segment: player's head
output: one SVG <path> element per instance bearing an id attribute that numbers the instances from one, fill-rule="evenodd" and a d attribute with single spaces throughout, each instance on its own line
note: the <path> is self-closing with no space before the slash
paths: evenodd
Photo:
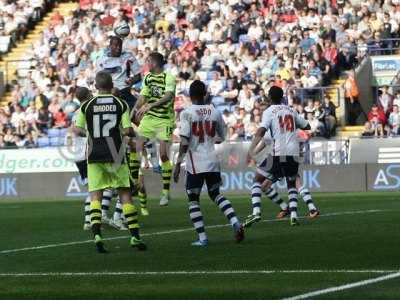
<path id="1" fill-rule="evenodd" d="M 205 97 L 207 93 L 206 87 L 204 83 L 203 82 L 199 80 L 196 80 L 191 83 L 189 90 L 189 95 L 191 99 L 192 103 L 197 104 L 205 104 Z"/>
<path id="2" fill-rule="evenodd" d="M 151 72 L 162 69 L 164 65 L 164 58 L 162 54 L 158 52 L 152 52 L 148 57 L 147 61 L 148 63 L 149 68 Z"/>
<path id="3" fill-rule="evenodd" d="M 111 56 L 113 57 L 117 57 L 121 56 L 122 50 L 122 48 L 123 40 L 116 36 L 112 36 L 110 39 L 109 50 L 110 48 Z"/>
<path id="4" fill-rule="evenodd" d="M 80 103 L 83 103 L 87 101 L 92 98 L 92 95 L 89 89 L 85 87 L 77 87 L 75 94 L 77 99 L 78 99 Z"/>
<path id="5" fill-rule="evenodd" d="M 272 86 L 270 89 L 268 94 L 273 104 L 280 104 L 282 101 L 283 95 L 283 91 L 280 87 L 276 86 Z"/>
<path id="6" fill-rule="evenodd" d="M 103 92 L 107 92 L 111 93 L 111 91 L 113 88 L 113 83 L 112 78 L 110 74 L 104 71 L 101 71 L 97 73 L 95 79 L 95 85 L 98 90 Z"/>

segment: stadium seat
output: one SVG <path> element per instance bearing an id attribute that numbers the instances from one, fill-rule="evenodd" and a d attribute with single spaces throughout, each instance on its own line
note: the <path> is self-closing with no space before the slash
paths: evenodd
<path id="1" fill-rule="evenodd" d="M 59 137 L 65 137 L 67 135 L 68 129 L 66 128 L 57 129 L 59 130 Z"/>
<path id="2" fill-rule="evenodd" d="M 39 139 L 38 137 L 37 143 L 39 148 L 48 147 L 50 146 L 50 141 L 48 137 L 40 137 Z"/>
<path id="3" fill-rule="evenodd" d="M 49 129 L 47 133 L 49 138 L 58 137 L 60 136 L 60 130 L 56 128 L 53 128 Z"/>
<path id="4" fill-rule="evenodd" d="M 242 43 L 246 43 L 250 41 L 249 37 L 247 36 L 249 35 L 244 34 L 242 35 L 240 35 L 239 38 L 239 42 Z"/>
<path id="5" fill-rule="evenodd" d="M 48 140 L 50 140 L 50 146 L 54 147 L 61 146 L 64 144 L 64 139 L 61 137 L 52 137 Z"/>

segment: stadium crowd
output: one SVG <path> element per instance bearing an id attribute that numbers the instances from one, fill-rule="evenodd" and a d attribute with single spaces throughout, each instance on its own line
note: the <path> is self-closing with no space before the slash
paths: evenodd
<path id="1" fill-rule="evenodd" d="M 329 86 L 332 80 L 344 71 L 354 68 L 368 52 L 391 46 L 375 39 L 398 38 L 400 15 L 400 0 L 377 1 L 309 0 L 266 0 L 262 1 L 242 0 L 223 0 L 203 1 L 199 0 L 165 1 L 129 0 L 80 0 L 80 8 L 65 18 L 57 14 L 53 16 L 49 27 L 25 55 L 25 59 L 33 59 L 33 63 L 26 77 L 12 83 L 13 101 L 6 107 L 0 108 L 0 146 L 35 147 L 39 139 L 45 137 L 49 129 L 68 127 L 74 112 L 79 106 L 74 93 L 77 86 L 91 86 L 95 76 L 94 63 L 108 43 L 108 36 L 113 33 L 113 26 L 122 22 L 128 22 L 132 32 L 124 41 L 125 50 L 133 52 L 142 66 L 142 73 L 146 72 L 145 58 L 153 49 L 161 52 L 166 58 L 165 68 L 177 77 L 177 91 L 175 107 L 179 123 L 179 113 L 188 103 L 187 91 L 191 81 L 196 78 L 207 81 L 211 102 L 222 111 L 228 127 L 228 139 L 232 141 L 250 139 L 259 124 L 263 110 L 269 105 L 266 95 L 273 84 L 284 88 L 287 103 L 294 107 L 310 121 L 313 135 L 330 136 L 334 133 L 336 121 L 335 108 L 330 98 L 313 88 Z M 43 1 L 31 0 L 30 9 L 34 8 L 34 3 Z M 47 146 L 46 141 L 38 146 Z"/>
<path id="2" fill-rule="evenodd" d="M 0 55 L 6 53 L 27 35 L 28 31 L 33 28 L 36 23 L 53 7 L 55 1 L 51 0 L 19 0 L 15 1 L 11 0 L 0 0 Z"/>

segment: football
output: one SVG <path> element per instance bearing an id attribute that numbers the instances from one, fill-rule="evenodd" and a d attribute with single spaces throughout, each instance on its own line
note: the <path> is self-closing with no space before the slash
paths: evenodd
<path id="1" fill-rule="evenodd" d="M 125 22 L 119 24 L 114 28 L 114 32 L 118 37 L 123 38 L 127 37 L 130 33 L 130 29 L 129 25 Z"/>

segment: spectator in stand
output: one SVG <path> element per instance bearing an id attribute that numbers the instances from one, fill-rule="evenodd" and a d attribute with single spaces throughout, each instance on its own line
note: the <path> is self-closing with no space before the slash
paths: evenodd
<path id="1" fill-rule="evenodd" d="M 2 148 L 6 148 L 4 147 L 6 146 L 4 140 L 4 136 L 0 131 L 0 149 Z"/>
<path id="2" fill-rule="evenodd" d="M 325 110 L 322 108 L 321 103 L 318 99 L 314 103 L 314 115 L 315 119 L 317 119 L 319 123 L 319 135 L 322 136 L 326 136 L 327 134 L 326 135 L 325 116 Z"/>
<path id="3" fill-rule="evenodd" d="M 397 91 L 396 95 L 393 100 L 393 106 L 396 105 L 399 107 L 400 107 L 400 91 Z"/>
<path id="4" fill-rule="evenodd" d="M 324 125 L 316 118 L 315 118 L 314 114 L 310 113 L 307 113 L 307 119 L 309 123 L 311 128 L 310 132 L 312 136 L 323 136 Z"/>
<path id="5" fill-rule="evenodd" d="M 301 103 L 297 105 L 296 104 L 296 109 L 299 115 L 300 116 L 304 118 L 305 119 L 307 119 L 307 116 L 303 105 Z"/>
<path id="6" fill-rule="evenodd" d="M 61 105 L 60 104 L 58 95 L 56 95 L 51 99 L 50 103 L 47 108 L 49 112 L 53 115 L 54 115 L 61 109 Z"/>
<path id="7" fill-rule="evenodd" d="M 26 117 L 25 112 L 24 112 L 22 107 L 18 104 L 15 107 L 15 111 L 12 113 L 10 122 L 13 127 L 16 128 L 19 126 L 21 120 L 25 120 Z"/>
<path id="8" fill-rule="evenodd" d="M 330 96 L 326 95 L 324 98 L 324 103 L 322 104 L 322 108 L 324 111 L 324 121 L 326 132 L 328 138 L 332 136 L 334 133 L 336 125 L 336 107 L 331 100 Z"/>
<path id="9" fill-rule="evenodd" d="M 307 102 L 307 106 L 305 107 L 304 108 L 305 113 L 307 114 L 311 113 L 313 116 L 315 112 L 314 101 L 311 99 L 310 98 Z"/>
<path id="10" fill-rule="evenodd" d="M 40 107 L 38 114 L 38 118 L 36 122 L 38 130 L 44 135 L 51 126 L 52 121 L 52 117 L 51 113 L 47 110 L 47 108 L 42 107 L 41 109 Z"/>
<path id="11" fill-rule="evenodd" d="M 399 135 L 400 133 L 400 116 L 399 107 L 396 105 L 393 106 L 393 110 L 390 114 L 388 120 L 388 132 L 390 132 L 390 135 Z"/>
<path id="12" fill-rule="evenodd" d="M 363 111 L 358 99 L 359 95 L 359 90 L 358 85 L 355 79 L 355 75 L 354 71 L 349 71 L 347 78 L 344 84 L 345 96 L 346 111 L 347 117 L 347 125 L 357 125 L 357 120 L 360 115 Z"/>
<path id="13" fill-rule="evenodd" d="M 378 106 L 385 114 L 388 117 L 391 111 L 392 111 L 393 101 L 393 95 L 392 95 L 388 92 L 389 88 L 388 86 L 384 86 L 379 92 L 378 101 Z"/>
<path id="14" fill-rule="evenodd" d="M 371 126 L 371 127 L 374 131 L 376 133 L 375 136 L 384 136 L 384 128 L 387 121 L 385 114 L 376 104 L 374 104 L 371 109 L 371 110 L 368 114 L 368 121 L 370 122 Z"/>
<path id="15" fill-rule="evenodd" d="M 9 124 L 10 123 L 10 119 L 4 108 L 0 108 L 0 126 Z M 0 133 L 1 135 L 1 130 Z"/>
<path id="16" fill-rule="evenodd" d="M 64 109 L 58 109 L 60 110 L 53 115 L 54 127 L 57 128 L 66 128 L 68 125 L 68 118 L 67 114 L 62 110 Z"/>
<path id="17" fill-rule="evenodd" d="M 15 137 L 11 128 L 7 128 L 4 137 L 4 143 L 5 147 L 14 147 L 16 146 L 15 141 Z"/>
<path id="18" fill-rule="evenodd" d="M 372 127 L 371 122 L 367 121 L 364 126 L 364 129 L 361 135 L 364 137 L 370 137 L 375 136 L 375 131 Z"/>
<path id="19" fill-rule="evenodd" d="M 48 103 L 48 99 L 43 95 L 39 87 L 38 86 L 35 90 L 35 92 L 34 101 L 37 109 L 39 110 L 44 107 L 47 107 Z"/>

